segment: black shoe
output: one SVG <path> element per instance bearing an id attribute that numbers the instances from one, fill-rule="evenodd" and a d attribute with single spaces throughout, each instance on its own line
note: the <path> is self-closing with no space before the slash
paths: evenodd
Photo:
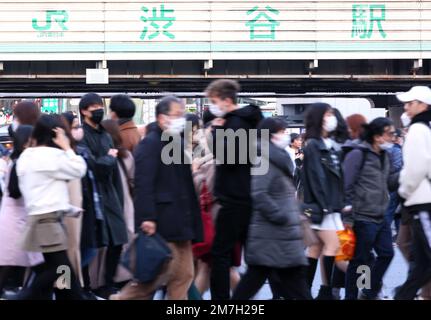
<path id="1" fill-rule="evenodd" d="M 102 298 L 106 300 L 108 300 L 110 295 L 112 295 L 118 293 L 118 289 L 114 287 L 110 286 L 102 286 L 94 291 L 95 295 Z"/>
<path id="2" fill-rule="evenodd" d="M 90 289 L 83 289 L 82 292 L 82 294 L 84 298 L 84 300 L 98 300 L 98 299 L 94 292 Z"/>
<path id="3" fill-rule="evenodd" d="M 52 291 L 47 292 L 42 294 L 43 293 L 36 294 L 32 292 L 29 288 L 24 288 L 19 291 L 15 292 L 16 291 L 7 291 L 2 295 L 2 299 L 9 300 L 53 300 Z"/>
<path id="4" fill-rule="evenodd" d="M 332 293 L 332 287 L 324 285 L 321 285 L 318 295 L 315 299 L 316 300 L 334 300 L 334 297 Z"/>
<path id="5" fill-rule="evenodd" d="M 363 292 L 361 291 L 359 295 L 358 300 L 380 300 L 377 297 L 373 298 L 372 298 L 368 296 Z"/>

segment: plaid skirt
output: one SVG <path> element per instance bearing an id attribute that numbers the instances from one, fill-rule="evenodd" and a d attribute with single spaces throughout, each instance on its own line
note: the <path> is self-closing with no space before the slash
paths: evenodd
<path id="1" fill-rule="evenodd" d="M 67 249 L 67 235 L 63 220 L 64 212 L 53 212 L 51 213 L 36 215 L 29 215 L 27 221 L 23 236 L 23 243 L 22 248 L 27 251 L 34 252 L 43 252 L 45 253 L 62 251 Z"/>

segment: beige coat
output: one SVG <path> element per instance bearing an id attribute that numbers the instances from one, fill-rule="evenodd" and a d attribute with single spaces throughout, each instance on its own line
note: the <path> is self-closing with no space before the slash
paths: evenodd
<path id="1" fill-rule="evenodd" d="M 68 239 L 68 246 L 67 253 L 72 266 L 82 286 L 83 286 L 83 279 L 81 265 L 80 241 L 81 237 L 82 213 L 76 217 L 66 216 L 64 219 L 64 223 L 67 231 Z M 75 179 L 68 183 L 69 196 L 71 205 L 82 209 L 82 188 L 80 179 Z"/>

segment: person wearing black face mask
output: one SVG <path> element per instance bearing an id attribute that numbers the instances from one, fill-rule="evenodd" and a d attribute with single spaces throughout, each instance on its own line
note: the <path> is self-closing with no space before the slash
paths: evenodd
<path id="1" fill-rule="evenodd" d="M 96 248 L 107 247 L 104 278 L 105 284 L 95 292 L 104 299 L 116 292 L 113 279 L 118 265 L 123 244 L 128 242 L 127 230 L 123 215 L 123 192 L 117 162 L 118 149 L 114 149 L 113 141 L 110 136 L 100 125 L 104 115 L 104 108 L 102 98 L 94 93 L 89 93 L 83 96 L 79 104 L 79 108 L 82 119 L 84 133 L 84 137 L 80 144 L 86 151 L 85 157 L 89 169 L 92 173 L 91 178 L 88 174 L 83 180 L 83 206 L 85 213 L 83 219 L 81 245 L 84 286 L 89 290 L 88 266 L 97 253 Z"/>

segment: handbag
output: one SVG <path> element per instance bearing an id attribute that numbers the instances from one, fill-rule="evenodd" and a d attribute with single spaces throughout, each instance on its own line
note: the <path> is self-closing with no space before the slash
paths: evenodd
<path id="1" fill-rule="evenodd" d="M 131 272 L 136 280 L 142 283 L 148 283 L 154 280 L 162 271 L 166 269 L 166 265 L 172 260 L 172 253 L 170 249 L 163 238 L 157 233 L 151 236 L 149 236 L 142 231 L 140 231 L 128 249 L 123 256 L 121 262 L 122 265 Z"/>
<path id="2" fill-rule="evenodd" d="M 323 211 L 319 206 L 319 205 L 312 203 L 304 203 L 302 204 L 301 205 L 303 214 L 310 220 L 312 224 L 321 224 L 323 220 L 323 215 L 324 215 Z"/>
<path id="3" fill-rule="evenodd" d="M 314 230 L 312 230 L 309 218 L 304 215 L 305 214 L 300 214 L 301 227 L 303 236 L 303 240 L 306 247 L 309 247 L 320 242 Z"/>

